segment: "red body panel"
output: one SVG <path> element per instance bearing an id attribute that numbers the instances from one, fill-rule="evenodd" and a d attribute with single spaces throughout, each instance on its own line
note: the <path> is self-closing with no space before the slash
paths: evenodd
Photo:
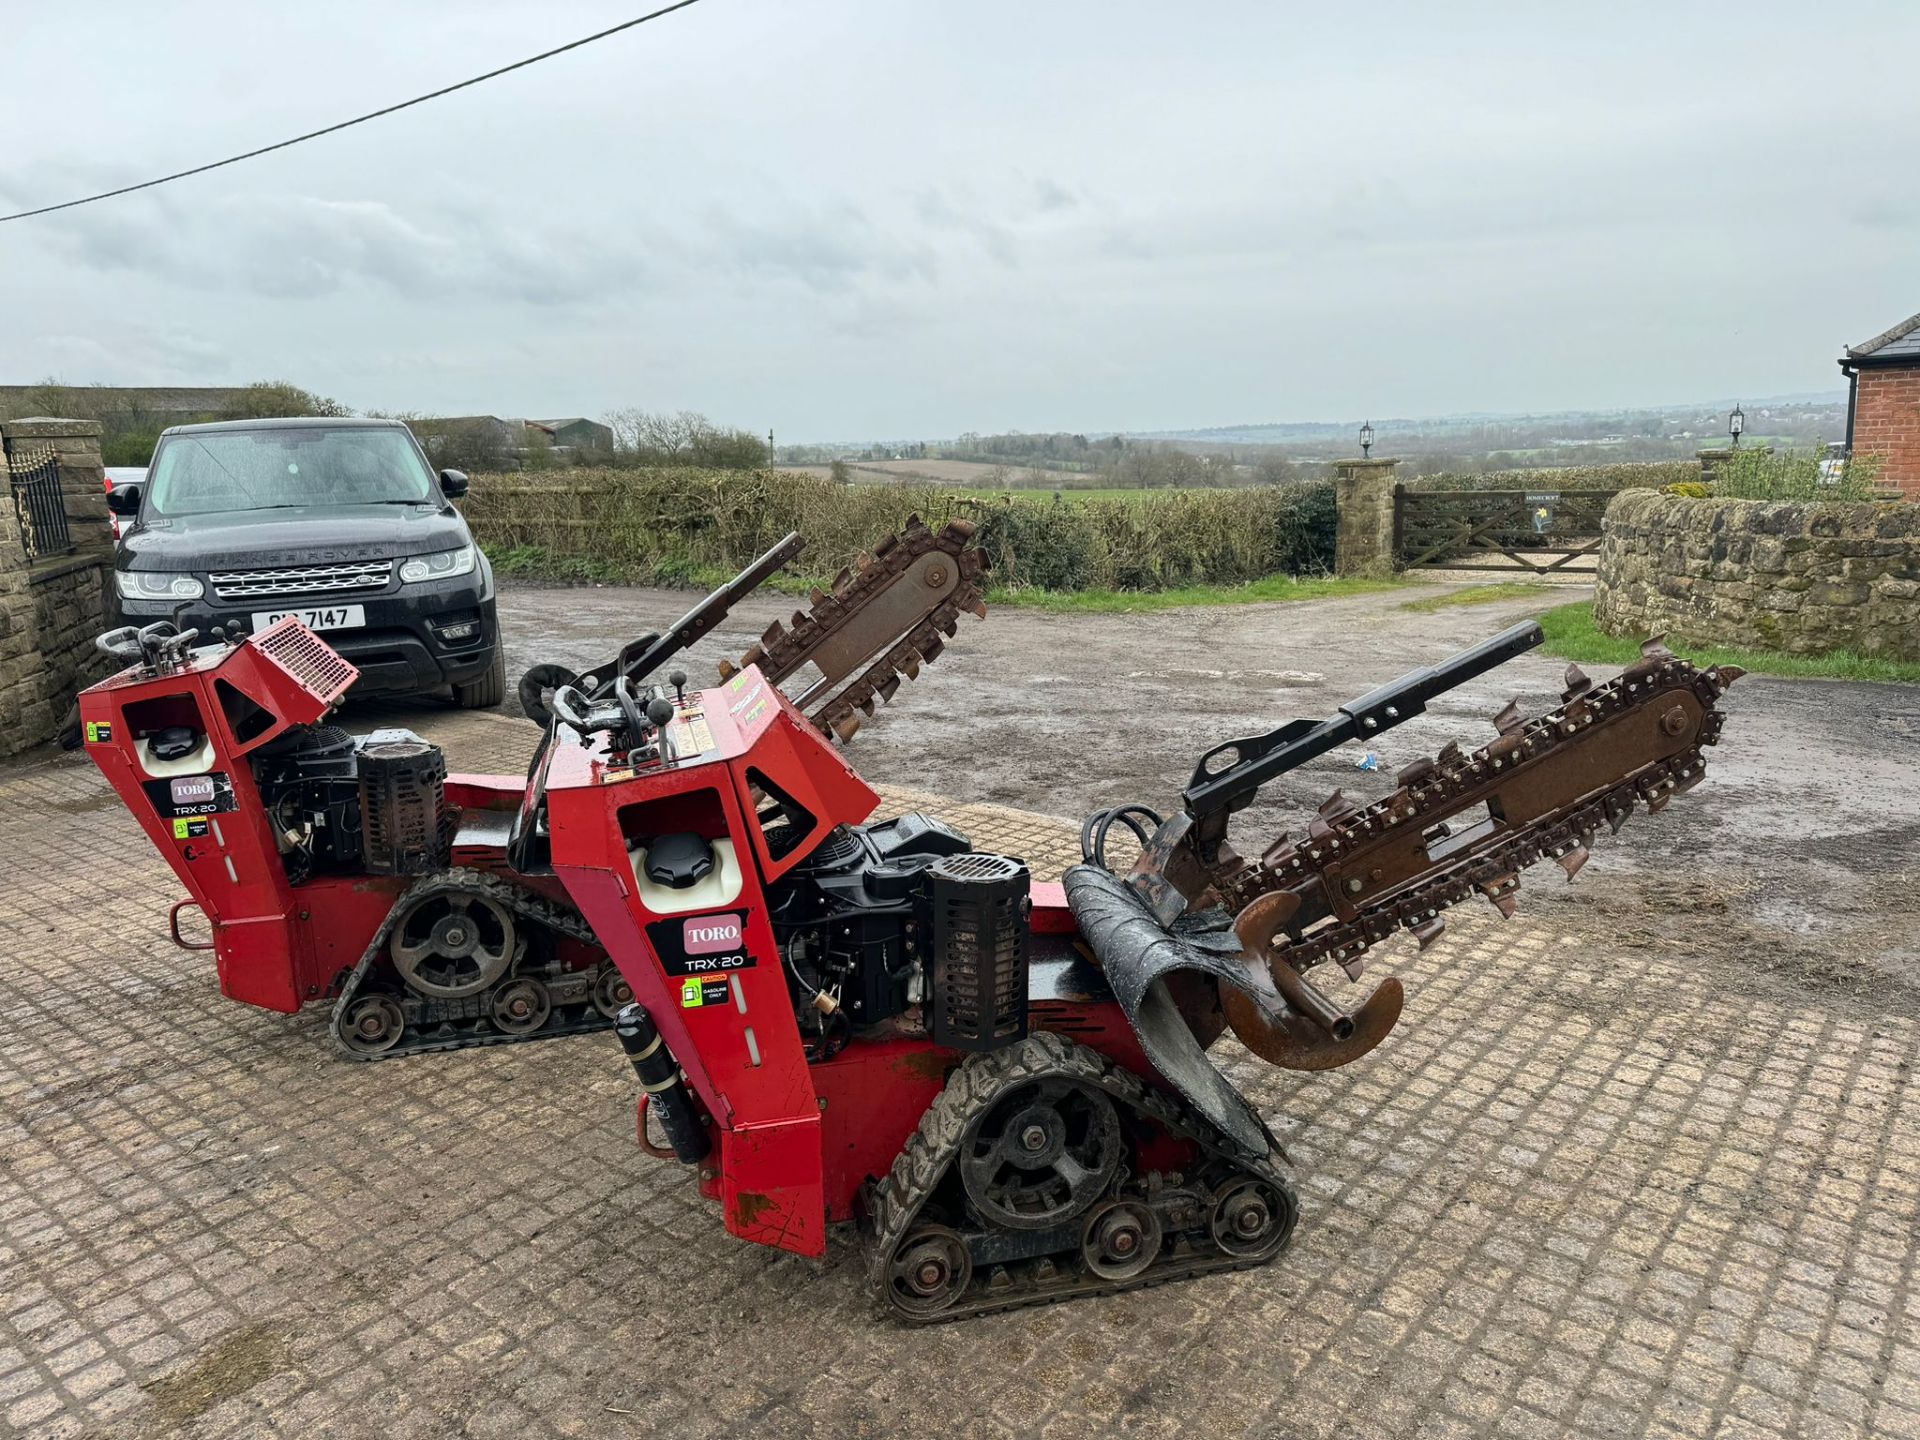
<path id="1" fill-rule="evenodd" d="M 837 825 L 857 823 L 871 813 L 877 797 L 777 690 L 750 667 L 719 688 L 689 695 L 669 731 L 679 741 L 669 759 L 632 765 L 596 735 L 585 745 L 557 742 L 546 769 L 545 790 L 554 870 L 659 1028 L 718 1132 L 718 1189 L 728 1230 L 745 1238 L 812 1255 L 823 1252 L 825 1215 L 819 1105 L 764 901 L 764 885 L 810 853 Z M 634 874 L 633 847 L 680 830 L 734 843 L 740 875 L 739 891 L 699 908 L 651 909 Z M 663 959 L 650 927 L 739 915 L 740 944 L 724 970 L 692 973 Z M 769 783 L 814 818 L 803 840 L 775 861 L 754 815 L 752 788 Z"/>
<path id="2" fill-rule="evenodd" d="M 326 714 L 359 673 L 295 620 L 285 620 L 237 648 L 197 651 L 189 663 L 168 674 L 146 677 L 127 670 L 83 692 L 79 702 L 87 750 L 210 920 L 222 992 L 236 999 L 289 1014 L 328 989 L 333 975 L 313 946 L 315 907 L 293 893 L 245 756 L 296 724 L 314 723 Z M 141 743 L 163 728 L 184 723 L 204 732 L 206 749 L 184 769 L 153 761 Z M 173 781 L 196 783 L 176 792 Z"/>

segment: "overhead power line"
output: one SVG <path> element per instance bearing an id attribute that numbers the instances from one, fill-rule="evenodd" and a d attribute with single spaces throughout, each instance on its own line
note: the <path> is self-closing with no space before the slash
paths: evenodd
<path id="1" fill-rule="evenodd" d="M 140 191 L 251 159 L 356 126 L 431 101 L 590 44 L 697 4 L 700 0 L 678 0 L 643 15 L 507 65 L 366 114 L 240 154 L 138 183 L 56 204 L 0 216 L 1 223 L 43 215 Z"/>

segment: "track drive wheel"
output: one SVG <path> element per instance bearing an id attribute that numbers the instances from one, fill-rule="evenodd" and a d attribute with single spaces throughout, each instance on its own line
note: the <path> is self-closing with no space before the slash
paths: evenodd
<path id="1" fill-rule="evenodd" d="M 416 993 L 436 999 L 455 999 L 481 992 L 504 975 L 515 957 L 516 929 L 513 913 L 502 902 L 479 892 L 444 891 L 423 896 L 409 908 L 392 929 L 388 950 L 399 975 Z"/>
<path id="2" fill-rule="evenodd" d="M 968 1198 L 988 1223 L 1016 1230 L 1041 1230 L 1064 1224 L 1089 1210 L 1113 1178 L 1127 1150 L 1118 1113 L 1111 1099 L 1098 1089 L 1068 1077 L 1047 1076 L 1008 1091 L 967 1127 L 960 1154 L 960 1172 Z"/>

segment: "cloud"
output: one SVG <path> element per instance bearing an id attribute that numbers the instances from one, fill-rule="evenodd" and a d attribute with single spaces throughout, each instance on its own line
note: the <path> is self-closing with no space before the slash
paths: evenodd
<path id="1" fill-rule="evenodd" d="M 272 194 L 218 197 L 200 204 L 175 195 L 81 209 L 59 218 L 51 233 L 73 261 L 94 270 L 165 280 L 201 291 L 240 292 L 275 300 L 316 300 L 370 287 L 410 298 L 440 300 L 470 296 L 540 305 L 564 305 L 593 300 L 634 284 L 644 272 L 636 251 L 525 220 L 503 223 L 496 213 L 484 223 L 453 227 L 416 218 L 385 202 Z"/>
<path id="2" fill-rule="evenodd" d="M 1080 198 L 1051 178 L 1042 177 L 1034 183 L 1034 203 L 1042 213 L 1051 213 L 1079 208 Z"/>
<path id="3" fill-rule="evenodd" d="M 870 279 L 932 281 L 938 274 L 937 259 L 928 247 L 888 235 L 873 224 L 860 209 L 847 203 L 805 214 L 783 205 L 764 216 L 739 214 L 725 204 L 708 205 L 704 216 L 706 249 L 739 270 L 763 276 L 793 280 L 817 292 L 838 293 Z"/>

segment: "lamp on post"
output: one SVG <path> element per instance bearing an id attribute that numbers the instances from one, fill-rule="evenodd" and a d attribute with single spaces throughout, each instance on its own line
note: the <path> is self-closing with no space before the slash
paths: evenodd
<path id="1" fill-rule="evenodd" d="M 1374 439 L 1374 431 L 1369 420 L 1363 423 L 1359 433 L 1359 438 L 1364 458 L 1370 457 L 1370 449 Z"/>
<path id="2" fill-rule="evenodd" d="M 1744 414 L 1737 401 L 1736 405 L 1729 416 L 1729 432 L 1732 438 L 1732 446 L 1737 447 L 1744 429 Z"/>

